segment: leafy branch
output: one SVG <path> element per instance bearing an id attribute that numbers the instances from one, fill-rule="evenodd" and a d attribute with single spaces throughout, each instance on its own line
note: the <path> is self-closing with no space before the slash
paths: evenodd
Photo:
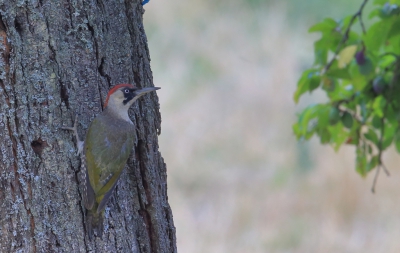
<path id="1" fill-rule="evenodd" d="M 299 114 L 297 122 L 293 125 L 293 129 L 298 139 L 308 140 L 316 134 L 320 139 L 322 144 L 331 144 L 336 151 L 344 144 L 356 146 L 356 171 L 364 178 L 371 170 L 376 169 L 372 190 L 374 193 L 380 169 L 389 175 L 382 157 L 383 152 L 393 144 L 400 154 L 400 96 L 400 88 L 398 84 L 400 80 L 400 0 L 393 0 L 389 3 L 385 0 L 375 0 L 376 8 L 371 11 L 369 18 L 376 18 L 370 26 L 366 27 L 363 20 L 363 13 L 368 0 L 364 0 L 357 12 L 353 15 L 346 17 L 339 21 L 327 18 L 311 27 L 308 31 L 321 33 L 321 38 L 315 42 L 314 47 L 315 60 L 313 66 L 304 72 L 299 80 L 294 97 L 296 104 L 304 93 L 320 89 L 327 95 L 328 101 L 324 103 L 310 105 Z M 357 33 L 352 27 L 358 22 L 361 26 L 361 34 Z M 332 58 L 328 60 L 329 54 L 333 54 Z"/>
<path id="2" fill-rule="evenodd" d="M 358 18 L 363 32 L 365 35 L 366 31 L 365 26 L 363 21 L 362 18 L 362 14 L 365 6 L 369 0 L 364 0 L 360 8 L 351 18 L 348 26 L 343 35 L 342 39 L 337 47 L 336 52 L 335 50 L 334 56 L 328 64 L 326 65 L 325 70 L 325 71 L 329 70 L 335 59 L 338 55 L 343 46 L 346 42 L 348 40 L 350 31 L 353 24 L 356 20 Z"/>
<path id="3" fill-rule="evenodd" d="M 382 150 L 383 145 L 383 141 L 385 126 L 385 122 L 383 118 L 381 121 L 382 126 L 381 130 L 381 134 L 378 145 L 379 149 L 378 156 L 377 155 L 378 164 L 376 172 L 374 177 L 373 184 L 371 189 L 372 193 L 375 193 L 375 189 L 380 170 L 383 169 L 387 176 L 390 176 L 390 174 L 386 167 L 382 161 L 382 157 L 383 149 Z M 386 110 L 386 107 L 385 108 Z"/>

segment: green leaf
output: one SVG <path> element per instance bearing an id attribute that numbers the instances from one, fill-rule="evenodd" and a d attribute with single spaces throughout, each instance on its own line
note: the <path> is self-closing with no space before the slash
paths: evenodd
<path id="1" fill-rule="evenodd" d="M 328 33 L 332 31 L 336 28 L 338 24 L 337 23 L 334 19 L 330 18 L 325 18 L 323 21 L 312 26 L 309 30 L 310 33 L 315 32 L 319 32 Z"/>
<path id="2" fill-rule="evenodd" d="M 351 84 L 347 84 L 347 82 L 341 82 L 335 87 L 337 88 L 333 91 L 328 93 L 328 96 L 332 102 L 347 100 L 352 99 L 352 97 L 354 94 L 354 88 Z"/>
<path id="3" fill-rule="evenodd" d="M 375 23 L 368 29 L 367 33 L 363 36 L 363 40 L 367 50 L 372 51 L 378 51 L 382 45 L 383 45 L 387 38 L 390 28 L 391 30 L 391 25 L 390 23 L 383 20 Z"/>
<path id="4" fill-rule="evenodd" d="M 322 89 L 328 92 L 334 91 L 336 86 L 336 80 L 333 78 L 326 77 L 322 78 Z"/>
<path id="5" fill-rule="evenodd" d="M 381 95 L 377 97 L 376 98 L 373 103 L 373 107 L 372 105 L 375 115 L 376 115 L 381 118 L 384 116 L 384 111 L 386 104 L 386 99 Z"/>
<path id="6" fill-rule="evenodd" d="M 388 33 L 388 39 L 390 39 L 392 37 L 396 36 L 400 34 L 400 18 L 398 17 L 397 17 L 393 20 L 392 25 Z M 397 9 L 398 10 L 399 10 L 398 6 Z M 399 13 L 395 14 L 398 15 L 398 14 Z"/>
<path id="7" fill-rule="evenodd" d="M 388 42 L 388 44 L 386 48 L 385 49 L 392 52 L 396 55 L 400 55 L 400 33 L 399 31 L 399 36 L 393 36 Z M 386 74 L 393 74 L 393 72 L 389 72 Z M 389 79 L 386 80 L 390 80 L 390 77 Z M 391 66 L 393 66 L 392 64 Z"/>
<path id="8" fill-rule="evenodd" d="M 387 0 L 376 0 L 372 3 L 379 5 L 383 5 L 388 2 L 387 1 Z"/>
<path id="9" fill-rule="evenodd" d="M 317 121 L 313 122 L 313 121 L 318 115 L 319 109 L 323 106 L 319 105 L 311 105 L 309 106 L 303 110 L 299 117 L 298 122 L 294 127 L 293 131 L 294 130 L 298 138 L 304 137 L 307 139 L 311 138 L 311 137 L 315 131 L 317 123 Z"/>
<path id="10" fill-rule="evenodd" d="M 366 58 L 365 63 L 361 65 L 357 65 L 359 66 L 359 71 L 362 75 L 366 76 L 374 72 L 374 66 L 372 61 L 368 58 Z"/>
<path id="11" fill-rule="evenodd" d="M 364 133 L 364 137 L 369 140 L 377 146 L 378 146 L 379 142 L 378 137 L 374 130 L 370 129 L 369 129 L 367 133 Z"/>
<path id="12" fill-rule="evenodd" d="M 335 32 L 327 33 L 323 34 L 323 35 L 320 40 L 316 41 L 314 44 L 314 52 L 317 50 L 321 50 L 334 51 L 336 50 L 339 43 L 342 39 L 342 34 L 337 31 L 333 31 Z"/>
<path id="13" fill-rule="evenodd" d="M 367 160 L 366 155 L 364 151 L 363 147 L 357 146 L 356 153 L 356 171 L 363 177 L 365 177 L 367 172 L 366 170 Z"/>
<path id="14" fill-rule="evenodd" d="M 340 69 L 338 68 L 334 68 L 332 67 L 326 72 L 326 76 L 334 78 L 345 79 L 351 79 L 351 74 L 350 76 L 349 72 L 347 68 Z"/>
<path id="15" fill-rule="evenodd" d="M 373 12 L 372 10 L 368 16 L 369 19 L 371 19 L 375 17 L 379 17 L 381 14 L 381 9 L 374 9 Z"/>
<path id="16" fill-rule="evenodd" d="M 330 125 L 334 125 L 338 123 L 340 120 L 340 111 L 337 107 L 333 107 L 330 109 L 329 116 L 329 123 Z"/>
<path id="17" fill-rule="evenodd" d="M 398 116 L 399 112 L 398 110 L 394 110 L 392 104 L 387 104 L 385 108 L 386 109 L 384 115 L 384 117 L 390 124 L 398 126 L 399 120 L 397 116 Z"/>
<path id="18" fill-rule="evenodd" d="M 389 124 L 385 124 L 384 129 L 384 136 L 382 145 L 381 149 L 384 150 L 390 146 L 394 139 L 396 131 L 397 131 L 397 126 L 395 125 Z"/>
<path id="19" fill-rule="evenodd" d="M 348 65 L 353 58 L 357 50 L 358 46 L 356 45 L 351 45 L 344 48 L 339 52 L 338 57 L 339 57 L 338 61 L 338 65 L 339 69 L 343 69 L 346 65 Z"/>
<path id="20" fill-rule="evenodd" d="M 337 124 L 332 126 L 328 126 L 328 129 L 331 134 L 331 142 L 334 144 L 333 147 L 335 151 L 338 151 L 341 145 L 347 141 L 349 136 L 348 132 L 344 130 L 343 126 L 340 122 Z"/>
<path id="21" fill-rule="evenodd" d="M 321 77 L 314 74 L 310 79 L 309 82 L 309 92 L 311 92 L 319 87 L 319 86 L 321 82 Z"/>
<path id="22" fill-rule="evenodd" d="M 330 106 L 328 105 L 322 105 L 317 108 L 318 121 L 318 127 L 319 129 L 326 128 L 329 124 L 329 116 Z"/>
<path id="23" fill-rule="evenodd" d="M 385 150 L 392 144 L 393 140 L 393 135 L 392 138 L 385 139 L 382 144 L 382 151 Z"/>
<path id="24" fill-rule="evenodd" d="M 318 134 L 320 138 L 320 140 L 322 144 L 326 144 L 330 142 L 331 138 L 331 135 L 329 131 L 325 128 L 322 128 L 324 129 L 320 129 L 322 130 L 318 132 Z"/>
<path id="25" fill-rule="evenodd" d="M 376 116 L 374 116 L 372 120 L 372 126 L 377 129 L 380 129 L 382 125 L 382 119 L 380 117 Z"/>
<path id="26" fill-rule="evenodd" d="M 301 79 L 299 80 L 297 89 L 294 95 L 294 100 L 297 104 L 301 95 L 308 91 L 309 89 L 309 82 L 308 78 L 301 77 Z"/>
<path id="27" fill-rule="evenodd" d="M 353 15 L 348 15 L 350 16 L 347 16 L 340 20 L 339 25 L 341 29 L 342 32 L 346 31 L 346 30 L 348 27 L 353 17 Z"/>
<path id="28" fill-rule="evenodd" d="M 379 163 L 379 156 L 375 155 L 377 156 L 373 156 L 368 163 L 366 168 L 366 172 L 368 172 L 375 168 Z"/>
<path id="29" fill-rule="evenodd" d="M 313 77 L 318 76 L 318 72 L 314 69 L 310 69 L 305 71 L 304 71 L 297 85 L 297 89 L 294 95 L 294 100 L 297 104 L 301 95 L 310 90 L 310 82 L 311 82 Z"/>
<path id="30" fill-rule="evenodd" d="M 392 66 L 395 63 L 396 59 L 397 59 L 395 55 L 389 54 L 387 55 L 383 55 L 383 56 L 379 58 L 378 64 L 380 68 L 388 68 Z M 389 76 L 389 78 L 385 77 L 385 81 L 391 79 Z M 391 72 L 387 73 L 385 74 L 387 75 L 393 73 Z"/>
<path id="31" fill-rule="evenodd" d="M 328 53 L 329 46 L 327 44 L 325 39 L 323 38 L 314 43 L 314 50 L 315 60 L 314 64 L 323 66 L 326 65 L 327 61 Z"/>
<path id="32" fill-rule="evenodd" d="M 361 114 L 362 118 L 362 122 L 365 123 L 367 121 L 369 113 L 368 112 L 366 105 L 366 101 L 364 100 L 367 100 L 363 98 L 362 100 L 361 98 L 360 105 Z"/>
<path id="33" fill-rule="evenodd" d="M 293 124 L 292 128 L 295 135 L 296 135 L 297 139 L 300 139 L 302 135 L 302 133 L 301 133 L 299 124 L 298 122 L 294 124 Z"/>
<path id="34" fill-rule="evenodd" d="M 359 137 L 357 132 L 351 132 L 346 140 L 346 144 L 354 145 L 358 145 L 359 141 Z"/>
<path id="35" fill-rule="evenodd" d="M 353 117 L 350 113 L 346 111 L 342 116 L 341 119 L 343 124 L 346 128 L 351 129 L 353 125 Z"/>

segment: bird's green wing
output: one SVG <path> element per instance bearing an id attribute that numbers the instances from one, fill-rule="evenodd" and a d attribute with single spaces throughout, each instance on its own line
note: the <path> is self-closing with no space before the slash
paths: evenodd
<path id="1" fill-rule="evenodd" d="M 98 210 L 100 210 L 104 207 L 112 192 L 126 163 L 132 149 L 134 142 L 133 132 L 127 131 L 119 131 L 116 129 L 114 124 L 110 125 L 103 121 L 101 117 L 97 117 L 90 125 L 85 141 L 85 150 L 86 162 L 90 185 L 93 189 L 96 198 L 95 202 L 99 203 Z"/>

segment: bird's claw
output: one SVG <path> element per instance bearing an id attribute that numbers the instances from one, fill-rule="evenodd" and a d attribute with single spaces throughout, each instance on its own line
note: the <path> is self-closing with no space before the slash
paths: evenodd
<path id="1" fill-rule="evenodd" d="M 84 142 L 79 140 L 77 144 L 77 148 L 78 150 L 77 151 L 77 155 L 81 155 L 83 152 L 83 150 Z"/>
<path id="2" fill-rule="evenodd" d="M 73 127 L 61 127 L 61 129 L 73 131 L 76 138 L 76 145 L 78 150 L 77 151 L 77 155 L 78 155 L 82 154 L 83 150 L 83 148 L 84 142 L 80 140 L 77 129 L 77 116 L 76 114 Z"/>

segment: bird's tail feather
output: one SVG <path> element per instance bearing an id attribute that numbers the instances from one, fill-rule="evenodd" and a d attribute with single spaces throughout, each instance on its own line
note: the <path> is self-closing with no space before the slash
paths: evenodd
<path id="1" fill-rule="evenodd" d="M 86 221 L 86 230 L 90 241 L 91 240 L 92 240 L 94 234 L 96 237 L 100 237 L 101 240 L 102 238 L 103 232 L 104 226 L 103 228 L 104 210 L 97 212 L 97 208 L 92 208 L 91 210 L 87 210 Z"/>

